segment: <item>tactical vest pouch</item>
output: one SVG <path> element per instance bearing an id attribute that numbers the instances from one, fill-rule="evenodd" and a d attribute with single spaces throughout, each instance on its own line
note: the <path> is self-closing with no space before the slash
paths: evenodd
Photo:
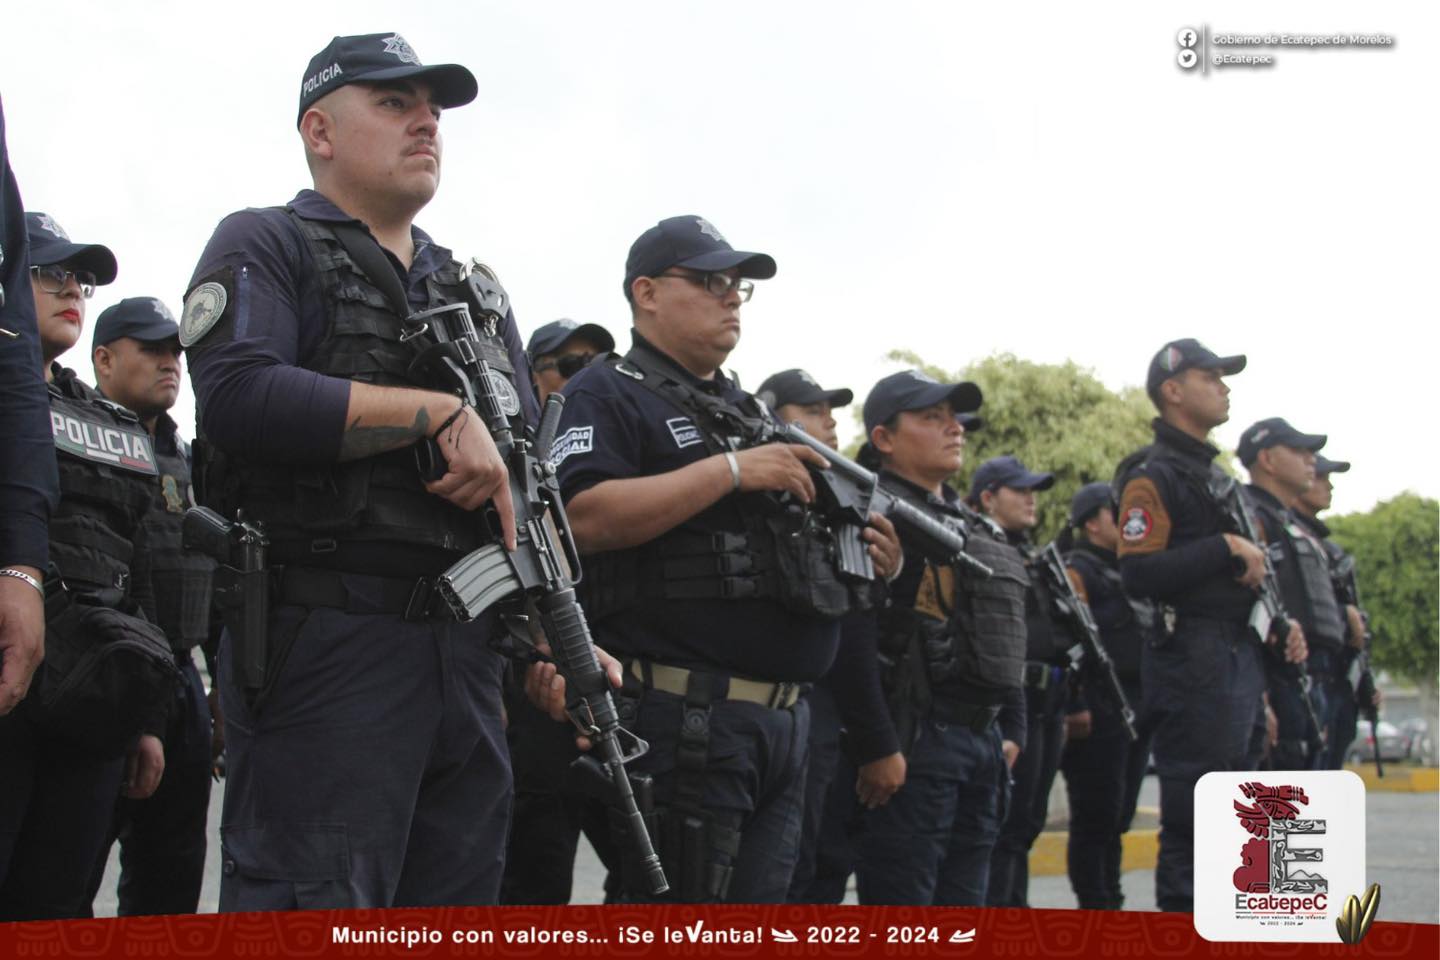
<path id="1" fill-rule="evenodd" d="M 1021 686 L 1027 638 L 1026 621 L 1026 595 L 1029 581 L 1018 553 L 1007 546 L 977 535 L 968 544 L 971 554 L 994 571 L 991 577 L 981 579 L 962 568 L 958 571 L 961 600 L 957 614 L 965 639 L 956 649 L 956 667 L 960 675 L 975 683 L 998 688 Z"/>
<path id="2" fill-rule="evenodd" d="M 47 618 L 44 658 L 32 694 L 38 724 L 88 754 L 109 759 L 122 755 L 158 708 L 172 697 L 179 677 L 167 638 L 157 626 L 109 607 L 88 604 L 67 597 L 53 603 L 61 609 Z"/>
<path id="3" fill-rule="evenodd" d="M 808 526 L 796 532 L 789 518 L 782 515 L 767 518 L 766 522 L 774 541 L 776 599 L 788 610 L 795 613 L 832 619 L 841 617 L 851 609 L 851 590 L 838 576 L 833 556 L 833 540 L 827 531 Z"/>

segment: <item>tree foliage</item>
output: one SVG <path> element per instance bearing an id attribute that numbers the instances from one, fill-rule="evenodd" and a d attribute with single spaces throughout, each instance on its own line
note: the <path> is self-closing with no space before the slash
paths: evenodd
<path id="1" fill-rule="evenodd" d="M 1373 664 L 1433 689 L 1440 666 L 1440 561 L 1437 557 L 1440 546 L 1440 503 L 1408 492 L 1377 505 L 1366 513 L 1349 514 L 1328 520 L 1336 542 L 1355 556 L 1357 577 L 1361 599 L 1370 616 L 1374 638 Z"/>
<path id="2" fill-rule="evenodd" d="M 968 493 L 969 480 L 980 463 L 994 456 L 1009 454 L 1019 457 L 1032 471 L 1056 473 L 1056 486 L 1038 496 L 1037 542 L 1044 542 L 1058 534 L 1065 522 L 1071 497 L 1085 483 L 1111 480 L 1120 459 L 1152 440 L 1150 424 L 1155 412 L 1143 390 L 1131 388 L 1117 394 L 1098 380 L 1091 371 L 1069 362 L 1062 365 L 1038 364 L 1005 353 L 989 357 L 954 372 L 927 364 L 909 351 L 893 351 L 888 358 L 920 368 L 942 382 L 973 381 L 983 390 L 983 428 L 967 437 L 965 464 L 953 482 L 962 493 Z"/>

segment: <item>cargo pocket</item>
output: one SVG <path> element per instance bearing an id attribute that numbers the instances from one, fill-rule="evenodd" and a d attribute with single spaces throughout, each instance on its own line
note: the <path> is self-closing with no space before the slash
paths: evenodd
<path id="1" fill-rule="evenodd" d="M 273 821 L 245 827 L 222 827 L 222 879 L 219 912 L 267 911 L 305 909 L 338 909 L 355 907 L 355 897 L 350 882 L 350 859 L 345 825 L 337 823 L 286 823 Z"/>

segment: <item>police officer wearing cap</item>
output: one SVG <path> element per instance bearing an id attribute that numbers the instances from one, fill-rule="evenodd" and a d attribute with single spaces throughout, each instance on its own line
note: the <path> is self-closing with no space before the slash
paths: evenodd
<path id="1" fill-rule="evenodd" d="M 867 609 L 851 611 L 841 622 L 841 644 L 832 672 L 843 684 L 861 670 L 867 681 L 857 687 L 864 696 L 838 698 L 830 674 L 820 679 L 807 696 L 810 709 L 809 759 L 805 782 L 805 804 L 799 855 L 787 898 L 793 903 L 842 902 L 854 859 L 846 827 L 857 807 L 881 806 L 904 782 L 905 762 L 884 707 L 875 666 L 873 614 Z M 784 423 L 799 423 L 810 435 L 833 448 L 839 448 L 834 410 L 849 405 L 855 396 L 849 388 L 826 390 L 806 371 L 793 367 L 763 380 L 755 395 Z M 877 515 L 863 535 L 870 542 L 877 569 L 893 578 L 900 560 L 900 545 L 890 521 Z M 844 729 L 845 754 L 842 758 L 842 725 Z"/>
<path id="2" fill-rule="evenodd" d="M 629 250 L 624 287 L 635 327 L 629 353 L 587 366 L 566 385 L 564 417 L 552 453 L 584 564 L 582 595 L 598 641 L 626 660 L 629 726 L 652 747 L 631 769 L 653 776 L 657 846 L 675 898 L 688 901 L 781 902 L 786 895 L 798 845 L 809 711 L 799 697 L 802 686 L 827 673 L 839 647 L 838 622 L 855 599 L 820 543 L 830 536 L 808 513 L 816 492 L 809 471 L 824 459 L 804 446 L 758 442 L 769 414 L 719 368 L 740 340 L 740 309 L 753 293 L 753 280 L 773 277 L 776 263 L 766 254 L 734 250 L 711 221 L 691 215 L 667 218 L 642 233 Z"/>
<path id="3" fill-rule="evenodd" d="M 168 638 L 181 676 L 165 729 L 164 775 L 156 792 L 146 800 L 120 799 L 111 833 L 120 840 L 119 915 L 194 913 L 197 909 L 204 871 L 207 817 L 212 777 L 212 730 L 210 706 L 191 650 L 209 639 L 213 560 L 182 548 L 181 526 L 185 510 L 193 505 L 190 450 L 168 412 L 178 397 L 181 373 L 179 327 L 163 301 L 149 297 L 130 297 L 102 311 L 95 326 L 91 355 L 101 395 L 136 412 L 154 442 L 163 510 L 152 510 L 147 520 L 156 621 Z M 97 882 L 105 866 L 103 857 L 97 865 Z"/>
<path id="4" fill-rule="evenodd" d="M 881 378 L 866 397 L 863 414 L 871 456 L 879 462 L 882 483 L 891 491 L 946 523 L 969 529 L 968 552 L 995 572 L 989 578 L 976 576 L 969 568 L 933 564 L 902 534 L 905 562 L 889 588 L 888 602 L 875 616 L 881 682 L 894 734 L 906 757 L 905 784 L 886 802 L 864 812 L 855 831 L 857 889 L 861 902 L 918 905 L 984 905 L 992 852 L 1006 809 L 1009 754 L 1025 741 L 1023 702 L 1019 684 L 1024 652 L 1024 571 L 1019 556 L 966 508 L 946 482 L 963 462 L 964 430 L 956 415 L 976 410 L 983 397 L 972 383 L 942 384 L 913 369 Z"/>
<path id="5" fill-rule="evenodd" d="M 1301 526 L 1324 547 L 1347 628 L 1347 642 L 1328 678 L 1313 669 L 1311 673 L 1313 681 L 1323 687 L 1330 714 L 1321 769 L 1341 769 L 1346 753 L 1355 736 L 1360 693 L 1373 693 L 1371 702 L 1363 705 L 1378 707 L 1382 699 L 1381 691 L 1371 683 L 1367 688 L 1359 689 L 1361 671 L 1360 654 L 1366 648 L 1369 632 L 1364 616 L 1354 602 L 1357 598 L 1339 588 L 1346 576 L 1340 575 L 1350 555 L 1332 539 L 1329 527 L 1317 514 L 1332 507 L 1333 474 L 1349 472 L 1351 465 L 1348 461 L 1331 460 L 1318 452 L 1315 457 L 1315 482 L 1297 498 L 1291 511 Z"/>
<path id="6" fill-rule="evenodd" d="M 615 340 L 603 326 L 591 323 L 581 324 L 569 319 L 560 319 L 541 326 L 533 332 L 527 344 L 526 352 L 541 404 L 552 394 L 562 389 L 565 383 L 597 355 L 609 354 L 615 347 Z"/>
<path id="7" fill-rule="evenodd" d="M 1122 909 L 1124 900 L 1120 879 L 1122 840 L 1132 821 L 1150 753 L 1149 730 L 1142 717 L 1137 725 L 1138 738 L 1131 742 L 1117 709 L 1104 698 L 1084 695 L 1085 712 L 1068 718 L 1061 760 L 1070 806 L 1067 870 L 1081 909 Z M 1078 575 L 1077 593 L 1088 604 L 1128 704 L 1141 704 L 1140 653 L 1154 635 L 1158 615 L 1152 602 L 1132 599 L 1124 591 L 1116 551 L 1119 539 L 1113 490 L 1108 481 L 1083 485 L 1072 498 L 1067 528 L 1056 541 L 1074 575 Z"/>
<path id="8" fill-rule="evenodd" d="M 1120 567 L 1127 594 L 1161 604 L 1163 631 L 1141 659 L 1146 711 L 1155 723 L 1153 754 L 1161 786 L 1160 846 L 1156 869 L 1156 902 L 1161 910 L 1190 912 L 1193 904 L 1194 783 L 1206 772 L 1255 768 L 1254 733 L 1261 722 L 1265 679 L 1261 650 L 1247 624 L 1265 573 L 1263 548 L 1227 530 L 1228 521 L 1213 489 L 1228 478 L 1214 461 L 1220 451 L 1207 441 L 1210 431 L 1229 420 L 1229 388 L 1223 378 L 1244 370 L 1245 356 L 1220 357 L 1192 338 L 1169 342 L 1153 357 L 1147 375 L 1147 392 L 1161 415 L 1154 421 L 1155 443 L 1127 457 L 1117 469 L 1116 486 L 1120 493 Z M 1286 656 L 1303 660 L 1303 642 L 1296 629 L 1286 643 Z"/>
<path id="9" fill-rule="evenodd" d="M 1271 767 L 1284 770 L 1321 768 L 1325 760 L 1325 732 L 1332 724 L 1333 704 L 1327 696 L 1328 677 L 1335 671 L 1347 644 L 1345 613 L 1337 599 L 1323 542 L 1304 528 L 1292 511 L 1300 496 L 1314 484 L 1316 455 L 1326 442 L 1326 436 L 1301 433 L 1282 418 L 1270 418 L 1251 425 L 1241 436 L 1237 451 L 1251 478 L 1247 491 L 1260 530 L 1266 538 L 1286 609 L 1301 625 L 1308 651 L 1304 669 L 1308 679 L 1296 684 L 1295 669 L 1276 656 L 1266 657 L 1268 700 L 1278 724 L 1278 740 L 1271 748 Z"/>
<path id="10" fill-rule="evenodd" d="M 425 65 L 398 33 L 337 37 L 312 59 L 301 78 L 297 124 L 314 184 L 284 206 L 235 212 L 220 223 L 193 273 L 180 324 L 197 396 L 201 500 L 233 521 L 238 513 L 265 526 L 271 587 L 263 682 L 242 687 L 234 635 L 227 629 L 220 653 L 221 700 L 227 728 L 228 776 L 222 825 L 221 910 L 493 903 L 498 895 L 511 792 L 500 700 L 501 659 L 486 644 L 501 628 L 489 617 L 461 626 L 451 621 L 433 590 L 433 579 L 459 558 L 498 537 L 514 544 L 514 520 L 504 466 L 480 415 L 414 366 L 415 346 L 402 337 L 407 314 L 483 298 L 499 321 L 473 320 L 503 411 L 520 431 L 538 415 L 523 352 L 503 291 L 485 267 L 466 270 L 413 222 L 437 191 L 442 164 L 441 111 L 469 103 L 478 93 L 475 78 L 463 65 Z M 420 474 L 414 447 L 428 437 L 438 445 L 445 474 L 428 482 Z M 493 499 L 495 531 L 479 510 Z"/>
<path id="11" fill-rule="evenodd" d="M 507 677 L 505 700 L 508 721 L 506 731 L 514 778 L 515 794 L 500 901 L 504 904 L 565 904 L 570 902 L 576 852 L 582 831 L 607 869 L 607 901 L 618 882 L 618 856 L 610 833 L 608 813 L 601 802 L 566 787 L 566 772 L 577 754 L 571 723 L 553 719 L 528 701 L 516 675 Z M 615 348 L 614 339 L 603 326 L 561 318 L 535 329 L 525 350 L 539 399 L 542 404 L 597 355 L 610 353 Z"/>
<path id="12" fill-rule="evenodd" d="M 105 844 L 117 795 L 141 799 L 154 792 L 164 771 L 163 734 L 169 688 L 158 688 L 133 710 L 109 717 L 110 729 L 94 726 L 91 714 L 78 720 L 55 700 L 66 680 L 81 677 L 74 651 L 99 645 L 103 637 L 91 631 L 106 611 L 120 611 L 137 623 L 153 610 L 146 536 L 148 514 L 159 506 L 154 449 L 135 413 L 106 401 L 55 360 L 79 340 L 87 302 L 97 285 L 113 282 L 117 271 L 114 255 L 103 245 L 73 243 L 50 215 L 34 212 L 26 214 L 33 294 L 50 401 L 55 456 L 58 462 L 61 498 L 49 527 L 49 554 L 56 577 L 47 577 L 47 659 L 36 676 L 36 688 L 20 707 L 0 720 L 0 920 L 89 917 L 90 877 Z"/>
<path id="13" fill-rule="evenodd" d="M 1050 790 L 1058 769 L 1066 712 L 1080 712 L 1073 698 L 1072 649 L 1077 642 L 1067 626 L 1055 620 L 1055 603 L 1042 574 L 1032 567 L 1039 553 L 1028 537 L 1036 522 L 1036 494 L 1054 486 L 1054 474 L 1032 472 L 1015 456 L 999 456 L 982 463 L 972 479 L 969 501 L 1000 531 L 1021 556 L 1027 567 L 1029 584 L 1026 595 L 1026 650 L 1023 674 L 1026 709 L 1026 739 L 1014 764 L 1009 810 L 992 856 L 987 904 L 994 906 L 1027 906 L 1029 850 L 1044 827 Z"/>
<path id="14" fill-rule="evenodd" d="M 0 435 L 6 438 L 0 449 L 0 717 L 10 712 L 24 696 L 43 653 L 44 613 L 40 582 L 48 561 L 47 522 L 58 496 L 47 395 L 41 365 L 34 301 L 29 281 L 28 242 L 20 195 L 8 163 L 3 110 L 0 105 Z"/>

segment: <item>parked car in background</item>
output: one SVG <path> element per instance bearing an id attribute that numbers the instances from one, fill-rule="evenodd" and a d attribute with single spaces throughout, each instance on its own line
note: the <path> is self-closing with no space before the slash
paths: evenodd
<path id="1" fill-rule="evenodd" d="M 1387 721 L 1381 720 L 1375 725 L 1379 743 L 1379 755 L 1382 762 L 1397 762 L 1407 759 L 1410 754 L 1410 745 L 1413 734 L 1405 732 Z M 1370 724 L 1362 719 L 1358 725 L 1357 736 L 1351 747 L 1348 758 L 1351 763 L 1373 762 L 1376 754 L 1376 738 L 1372 736 Z"/>
<path id="2" fill-rule="evenodd" d="M 1410 760 L 1424 763 L 1435 754 L 1434 745 L 1429 725 L 1425 719 L 1418 717 L 1412 717 L 1398 724 L 1399 731 L 1407 738 L 1407 756 Z"/>

